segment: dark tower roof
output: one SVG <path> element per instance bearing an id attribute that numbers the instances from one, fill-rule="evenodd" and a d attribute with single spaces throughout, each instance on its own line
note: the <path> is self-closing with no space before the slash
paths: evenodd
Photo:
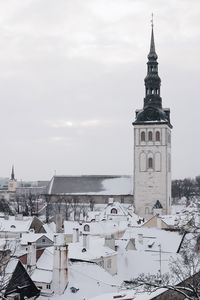
<path id="1" fill-rule="evenodd" d="M 11 180 L 15 180 L 14 169 L 14 164 L 12 167 L 11 178 Z"/>
<path id="2" fill-rule="evenodd" d="M 165 123 L 172 127 L 170 123 L 170 109 L 162 109 L 162 99 L 160 95 L 161 80 L 158 74 L 158 63 L 157 61 L 158 57 L 155 49 L 154 34 L 153 21 L 152 23 L 151 34 L 150 49 L 149 53 L 147 57 L 148 58 L 147 65 L 147 74 L 144 80 L 145 86 L 145 93 L 143 109 L 136 112 L 136 120 L 132 124 L 138 124 L 151 122 L 155 121 L 156 123 L 160 122 L 161 123 Z"/>

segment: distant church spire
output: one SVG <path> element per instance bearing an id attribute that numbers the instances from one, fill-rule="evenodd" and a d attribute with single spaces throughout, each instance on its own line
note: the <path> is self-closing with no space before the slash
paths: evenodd
<path id="1" fill-rule="evenodd" d="M 15 180 L 14 169 L 14 165 L 12 165 L 11 179 L 11 180 Z"/>

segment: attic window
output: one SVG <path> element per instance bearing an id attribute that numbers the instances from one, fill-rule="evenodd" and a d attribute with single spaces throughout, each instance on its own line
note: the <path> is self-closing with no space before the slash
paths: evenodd
<path id="1" fill-rule="evenodd" d="M 10 228 L 16 228 L 16 226 L 15 225 L 11 225 Z"/>
<path id="2" fill-rule="evenodd" d="M 117 214 L 117 209 L 116 208 L 112 208 L 111 210 L 111 214 Z"/>
<path id="3" fill-rule="evenodd" d="M 84 231 L 85 231 L 89 232 L 90 230 L 90 226 L 87 224 L 85 224 L 84 227 Z"/>
<path id="4" fill-rule="evenodd" d="M 86 252 L 87 251 L 85 247 L 84 249 L 83 247 L 82 252 Z"/>

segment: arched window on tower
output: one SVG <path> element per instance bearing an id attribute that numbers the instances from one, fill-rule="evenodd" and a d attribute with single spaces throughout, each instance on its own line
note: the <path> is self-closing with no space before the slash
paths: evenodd
<path id="1" fill-rule="evenodd" d="M 156 131 L 156 141 L 160 141 L 160 132 L 158 131 Z"/>
<path id="2" fill-rule="evenodd" d="M 141 141 L 145 141 L 145 132 L 143 130 L 141 133 Z"/>
<path id="3" fill-rule="evenodd" d="M 148 134 L 148 141 L 152 141 L 153 140 L 153 136 L 152 131 L 149 131 Z"/>
<path id="4" fill-rule="evenodd" d="M 150 157 L 148 159 L 148 167 L 149 169 L 153 169 L 153 159 L 154 158 Z"/>

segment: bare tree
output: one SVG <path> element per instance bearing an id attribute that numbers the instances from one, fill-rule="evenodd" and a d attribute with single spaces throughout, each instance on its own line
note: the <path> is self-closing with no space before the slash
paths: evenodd
<path id="1" fill-rule="evenodd" d="M 6 269 L 8 265 L 8 264 L 13 258 L 15 254 L 16 250 L 16 242 L 15 240 L 13 244 L 13 241 L 5 240 L 5 241 L 1 248 L 0 249 L 0 298 L 4 299 L 3 294 L 3 293 L 9 282 L 10 277 L 6 275 Z"/>
<path id="2" fill-rule="evenodd" d="M 125 282 L 125 286 L 133 288 L 141 292 L 152 292 L 158 289 L 165 288 L 178 294 L 184 298 L 175 298 L 177 299 L 200 300 L 200 253 L 196 249 L 196 238 L 192 237 L 192 238 L 186 240 L 181 249 L 180 256 L 175 259 L 171 259 L 169 262 L 170 272 L 162 275 L 159 273 L 155 275 L 148 275 L 142 274 L 137 278 Z"/>

